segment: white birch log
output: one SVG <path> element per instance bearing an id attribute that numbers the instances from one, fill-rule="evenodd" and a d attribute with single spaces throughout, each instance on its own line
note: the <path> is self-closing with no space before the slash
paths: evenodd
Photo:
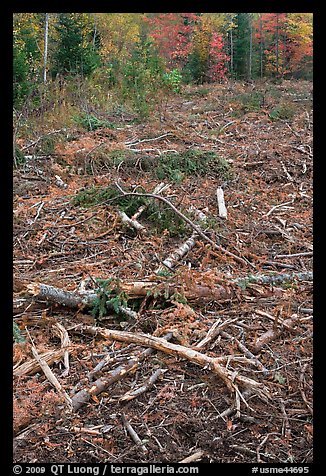
<path id="1" fill-rule="evenodd" d="M 45 284 L 32 282 L 26 286 L 29 293 L 39 300 L 44 299 L 49 302 L 53 302 L 61 305 L 73 308 L 84 307 L 88 308 L 93 306 L 98 296 L 96 292 L 92 291 L 74 292 L 68 291 Z M 138 319 L 138 314 L 131 309 L 125 306 L 119 306 L 119 311 L 128 317 L 134 319 Z"/>
<path id="2" fill-rule="evenodd" d="M 155 194 L 159 194 L 171 186 L 168 184 L 164 184 L 164 182 L 162 182 L 155 187 L 152 193 Z M 140 207 L 139 208 L 131 218 L 133 220 L 137 220 L 139 217 L 148 206 L 149 205 L 145 204 Z"/>
<path id="3" fill-rule="evenodd" d="M 192 235 L 183 243 L 175 250 L 163 261 L 163 265 L 168 268 L 172 269 L 178 261 L 182 259 L 195 245 L 196 240 L 199 235 L 196 231 L 193 231 Z M 207 217 L 204 213 L 192 206 L 187 210 L 192 213 L 203 223 L 207 222 Z M 155 274 L 159 273 L 164 269 L 161 265 L 155 270 Z"/>
<path id="4" fill-rule="evenodd" d="M 195 241 L 198 236 L 198 233 L 194 231 L 187 241 L 183 243 L 174 251 L 163 261 L 163 265 L 170 269 L 171 269 L 175 266 L 176 262 L 183 258 L 195 245 Z M 157 273 L 162 270 L 161 266 L 154 272 Z"/>
<path id="5" fill-rule="evenodd" d="M 218 187 L 216 193 L 217 201 L 218 205 L 219 215 L 220 217 L 226 219 L 227 217 L 227 210 L 225 204 L 224 197 L 224 193 L 222 188 L 220 187 Z"/>
<path id="6" fill-rule="evenodd" d="M 119 216 L 123 223 L 125 223 L 132 227 L 138 231 L 146 231 L 146 228 L 136 220 L 130 218 L 125 212 L 119 211 L 118 212 Z"/>

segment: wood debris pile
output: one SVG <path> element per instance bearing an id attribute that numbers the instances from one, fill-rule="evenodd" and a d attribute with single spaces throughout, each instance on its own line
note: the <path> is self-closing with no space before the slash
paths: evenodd
<path id="1" fill-rule="evenodd" d="M 269 120 L 265 112 L 249 113 L 231 120 L 226 106 L 227 94 L 221 85 L 211 87 L 207 100 L 195 96 L 193 109 L 185 106 L 182 96 L 172 100 L 165 124 L 152 122 L 145 131 L 137 124 L 115 130 L 113 136 L 99 132 L 79 133 L 77 140 L 61 144 L 53 158 L 29 157 L 14 174 L 14 320 L 24 341 L 14 343 L 14 444 L 16 461 L 105 462 L 275 462 L 300 463 L 312 461 L 312 215 L 311 112 L 300 108 L 292 122 Z M 224 168 L 181 176 L 168 171 L 161 179 L 154 169 L 165 154 L 181 154 L 192 150 L 215 151 Z M 126 151 L 119 162 L 109 161 L 111 151 Z"/>

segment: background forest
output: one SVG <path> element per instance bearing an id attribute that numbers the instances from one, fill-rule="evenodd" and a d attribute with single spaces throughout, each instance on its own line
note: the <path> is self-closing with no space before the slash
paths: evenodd
<path id="1" fill-rule="evenodd" d="M 16 114 L 24 108 L 29 114 L 42 115 L 47 111 L 53 126 L 62 126 L 62 122 L 86 122 L 89 128 L 93 128 L 90 106 L 104 110 L 119 108 L 136 113 L 140 120 L 146 119 L 155 108 L 162 108 L 162 103 L 168 95 L 180 93 L 181 85 L 225 82 L 231 79 L 254 80 L 266 78 L 276 80 L 283 78 L 312 79 L 312 13 L 63 13 L 16 13 L 13 18 L 14 58 L 13 64 L 14 104 Z"/>

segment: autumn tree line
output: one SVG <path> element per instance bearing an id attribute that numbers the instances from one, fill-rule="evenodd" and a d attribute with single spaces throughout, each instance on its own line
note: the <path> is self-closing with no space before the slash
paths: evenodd
<path id="1" fill-rule="evenodd" d="M 267 78 L 275 80 L 292 78 L 312 79 L 312 13 L 15 13 L 13 19 L 13 96 L 15 109 L 19 110 L 28 104 L 33 109 L 50 107 L 68 97 L 70 101 L 83 98 L 98 105 L 113 94 L 118 94 L 121 104 L 129 104 L 142 117 L 148 116 L 152 104 L 160 94 L 166 95 L 180 92 L 182 84 L 201 84 L 215 82 L 225 82 L 231 79 L 253 81 Z"/>

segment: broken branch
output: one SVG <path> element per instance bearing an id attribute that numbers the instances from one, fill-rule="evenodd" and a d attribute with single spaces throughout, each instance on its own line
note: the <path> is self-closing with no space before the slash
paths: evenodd
<path id="1" fill-rule="evenodd" d="M 204 368 L 208 368 L 216 375 L 220 377 L 227 387 L 233 393 L 238 392 L 237 385 L 255 389 L 258 393 L 262 393 L 268 396 L 268 391 L 261 383 L 232 371 L 220 365 L 218 358 L 210 357 L 195 350 L 181 345 L 168 342 L 164 339 L 141 333 L 138 334 L 124 331 L 111 330 L 93 326 L 82 325 L 75 328 L 83 332 L 89 333 L 93 335 L 99 335 L 105 339 L 116 340 L 124 342 L 133 343 L 143 346 L 150 347 L 163 352 L 169 354 L 188 360 Z"/>

